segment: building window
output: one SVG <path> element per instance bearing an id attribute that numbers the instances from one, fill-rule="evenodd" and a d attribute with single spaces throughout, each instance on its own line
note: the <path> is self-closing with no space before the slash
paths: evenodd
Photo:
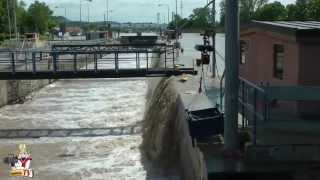
<path id="1" fill-rule="evenodd" d="M 274 56 L 273 73 L 274 77 L 279 79 L 283 79 L 284 69 L 284 46 L 282 45 L 277 44 L 275 45 L 274 46 Z"/>
<path id="2" fill-rule="evenodd" d="M 246 62 L 246 56 L 247 52 L 246 52 L 248 48 L 248 43 L 245 41 L 241 40 L 240 43 L 240 64 L 245 64 Z"/>

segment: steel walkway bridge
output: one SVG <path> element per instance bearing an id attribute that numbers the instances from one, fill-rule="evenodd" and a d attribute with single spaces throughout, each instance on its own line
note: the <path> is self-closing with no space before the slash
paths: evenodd
<path id="1" fill-rule="evenodd" d="M 193 68 L 177 68 L 176 63 L 175 50 L 174 46 L 165 44 L 114 44 L 110 45 L 94 44 L 59 44 L 52 45 L 50 50 L 28 50 L 24 51 L 8 50 L 0 50 L 0 80 L 21 79 L 60 79 L 83 78 L 117 78 L 140 77 L 163 77 L 184 74 L 196 74 Z"/>
<path id="2" fill-rule="evenodd" d="M 114 127 L 102 128 L 85 128 L 63 129 L 0 129 L 0 139 L 15 138 L 31 138 L 52 137 L 87 137 L 108 136 L 115 136 L 130 135 L 137 134 L 141 133 L 141 127 L 138 125 L 135 125 L 131 126 Z"/>

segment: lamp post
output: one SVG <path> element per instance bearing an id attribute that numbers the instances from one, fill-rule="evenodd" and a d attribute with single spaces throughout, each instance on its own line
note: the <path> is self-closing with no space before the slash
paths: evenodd
<path id="1" fill-rule="evenodd" d="M 109 19 L 109 0 L 106 0 L 106 5 L 107 19 L 107 23 Z"/>
<path id="2" fill-rule="evenodd" d="M 88 24 L 90 21 L 90 5 L 88 3 L 87 10 L 87 15 L 88 17 L 87 16 L 88 20 Z"/>
<path id="3" fill-rule="evenodd" d="M 10 7 L 9 0 L 6 1 L 7 7 L 8 22 L 9 33 L 10 41 L 12 37 L 12 36 L 11 32 L 12 34 L 11 29 L 11 22 L 10 11 Z"/>
<path id="4" fill-rule="evenodd" d="M 79 0 L 80 2 L 80 25 L 82 21 L 82 1 L 84 0 Z M 86 0 L 84 1 L 92 2 L 92 0 Z"/>
<path id="5" fill-rule="evenodd" d="M 167 11 L 168 14 L 168 25 L 170 22 L 170 8 L 169 4 L 158 4 L 159 7 L 164 6 L 168 7 L 167 8 L 168 13 Z"/>
<path id="6" fill-rule="evenodd" d="M 15 39 L 17 42 L 19 37 L 18 36 L 17 24 L 16 9 L 16 1 L 11 2 L 14 4 L 12 4 L 13 8 L 14 22 L 14 29 L 15 35 Z"/>
<path id="7" fill-rule="evenodd" d="M 110 24 L 109 19 L 111 19 L 109 14 L 110 12 L 110 14 L 114 12 L 114 10 L 108 10 L 104 12 L 104 17 L 105 25 Z"/>

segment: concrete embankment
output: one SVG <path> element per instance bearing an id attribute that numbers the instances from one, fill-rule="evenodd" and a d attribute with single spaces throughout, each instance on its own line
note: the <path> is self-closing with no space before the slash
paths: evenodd
<path id="1" fill-rule="evenodd" d="M 174 77 L 167 79 L 153 80 L 149 85 L 149 89 L 148 98 L 143 125 L 143 139 L 142 148 L 147 158 L 152 162 L 161 166 L 161 168 L 168 170 L 175 170 L 183 180 L 203 180 L 207 179 L 207 173 L 202 153 L 198 147 L 192 145 L 188 124 L 185 115 L 185 106 L 182 101 L 178 91 L 176 87 Z"/>

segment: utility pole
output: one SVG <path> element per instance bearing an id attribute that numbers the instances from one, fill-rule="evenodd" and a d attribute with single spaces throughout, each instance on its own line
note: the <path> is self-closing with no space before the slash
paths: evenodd
<path id="1" fill-rule="evenodd" d="M 180 13 L 182 19 L 183 17 L 183 0 L 181 0 L 180 9 Z"/>
<path id="2" fill-rule="evenodd" d="M 104 12 L 104 28 L 105 32 L 107 28 L 106 19 L 106 14 Z"/>
<path id="3" fill-rule="evenodd" d="M 18 40 L 18 34 L 17 25 L 16 10 L 16 2 L 17 1 L 13 0 L 13 5 L 12 3 L 13 8 L 14 18 L 14 25 L 15 39 Z"/>
<path id="4" fill-rule="evenodd" d="M 175 22 L 176 32 L 176 36 L 177 34 L 178 22 L 177 23 L 178 17 L 178 0 L 175 0 L 176 4 L 176 8 L 175 17 Z M 177 35 L 176 37 L 177 40 Z"/>
<path id="5" fill-rule="evenodd" d="M 239 0 L 226 0 L 226 20 L 225 24 L 226 34 L 226 45 L 225 60 L 225 105 L 224 138 L 225 144 L 224 148 L 227 153 L 233 153 L 237 151 L 238 141 L 238 132 L 237 134 L 238 126 L 238 101 L 239 81 L 238 77 L 239 67 L 239 8 Z"/>
<path id="6" fill-rule="evenodd" d="M 172 22 L 174 22 L 174 12 L 172 10 L 172 15 L 171 13 L 172 18 Z"/>
<path id="7" fill-rule="evenodd" d="M 160 24 L 160 13 L 158 11 L 157 16 L 157 23 L 159 27 Z"/>
<path id="8" fill-rule="evenodd" d="M 87 16 L 88 23 L 89 25 L 90 19 L 90 6 L 88 2 L 87 10 L 87 14 L 88 18 Z"/>
<path id="9" fill-rule="evenodd" d="M 107 17 L 108 29 L 109 31 L 109 0 L 106 0 L 106 5 L 107 13 Z"/>
<path id="10" fill-rule="evenodd" d="M 169 4 L 158 4 L 159 8 L 161 6 L 166 6 L 167 8 L 168 18 L 167 16 L 168 20 L 168 25 L 170 22 L 170 8 Z M 165 22 L 164 21 L 164 23 L 165 23 Z"/>
<path id="11" fill-rule="evenodd" d="M 159 34 L 161 34 L 161 30 L 160 21 L 160 14 L 161 13 L 157 12 L 157 25 L 159 29 Z"/>
<path id="12" fill-rule="evenodd" d="M 11 26 L 11 20 L 10 11 L 10 7 L 9 0 L 5 1 L 7 2 L 7 8 L 8 22 L 9 36 L 11 41 L 12 36 L 11 31 L 12 33 Z"/>
<path id="13" fill-rule="evenodd" d="M 216 33 L 215 16 L 216 13 L 215 8 L 215 0 L 213 0 L 212 5 L 212 45 L 213 49 L 212 56 L 212 77 L 215 78 L 216 76 L 216 56 L 215 39 Z"/>
<path id="14" fill-rule="evenodd" d="M 82 19 L 82 0 L 80 0 L 80 25 L 81 27 Z"/>

